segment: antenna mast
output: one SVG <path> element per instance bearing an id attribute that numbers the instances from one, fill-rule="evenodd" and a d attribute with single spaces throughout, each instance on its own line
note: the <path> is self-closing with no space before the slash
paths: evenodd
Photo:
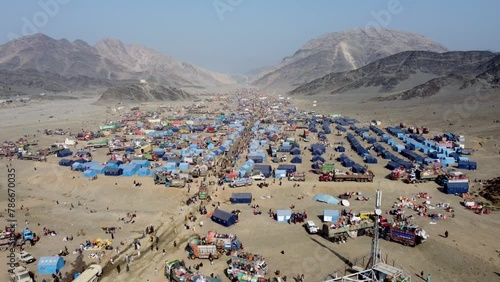
<path id="1" fill-rule="evenodd" d="M 380 181 L 379 183 L 379 187 L 376 192 L 375 211 L 375 224 L 373 228 L 373 235 L 371 247 L 371 255 L 368 263 L 367 268 L 372 268 L 378 263 L 379 259 L 379 225 L 380 217 L 382 213 L 381 208 L 380 210 L 381 204 L 382 193 L 380 190 Z"/>

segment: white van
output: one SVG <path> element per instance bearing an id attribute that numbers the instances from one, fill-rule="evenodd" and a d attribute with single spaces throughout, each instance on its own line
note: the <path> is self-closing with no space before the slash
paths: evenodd
<path id="1" fill-rule="evenodd" d="M 96 264 L 92 264 L 74 280 L 72 281 L 75 282 L 96 282 L 98 281 L 98 277 L 101 276 L 102 272 L 102 268 L 101 266 Z"/>

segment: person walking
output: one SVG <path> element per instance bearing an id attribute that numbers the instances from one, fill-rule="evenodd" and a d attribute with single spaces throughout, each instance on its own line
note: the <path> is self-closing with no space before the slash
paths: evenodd
<path id="1" fill-rule="evenodd" d="M 116 265 L 118 266 L 116 268 L 118 273 L 122 272 L 121 271 L 121 269 L 120 265 Z"/>
<path id="2" fill-rule="evenodd" d="M 448 233 L 447 229 L 444 234 L 446 239 L 447 238 L 448 238 L 449 233 Z"/>
<path id="3" fill-rule="evenodd" d="M 426 282 L 430 282 L 431 280 L 431 274 L 428 274 L 426 280 Z"/>

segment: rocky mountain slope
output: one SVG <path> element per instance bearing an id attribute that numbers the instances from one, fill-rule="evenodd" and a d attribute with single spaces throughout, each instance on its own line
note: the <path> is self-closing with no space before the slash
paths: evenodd
<path id="1" fill-rule="evenodd" d="M 495 53 L 484 51 L 450 52 L 441 53 L 418 51 L 406 51 L 378 60 L 363 67 L 353 71 L 330 74 L 294 89 L 290 94 L 300 94 L 311 95 L 322 93 L 340 94 L 345 93 L 366 93 L 383 94 L 392 93 L 398 96 L 385 97 L 380 99 L 395 99 L 431 96 L 437 93 L 442 86 L 458 83 L 462 84 L 480 74 L 488 72 L 485 77 L 491 72 L 494 65 L 491 61 L 497 56 Z"/>
<path id="2" fill-rule="evenodd" d="M 127 86 L 115 87 L 110 87 L 103 93 L 99 99 L 99 102 L 114 102 L 118 101 L 125 102 L 143 102 L 166 101 L 176 101 L 194 99 L 189 93 L 174 87 L 170 87 L 154 83 L 150 83 L 144 84 L 140 83 L 136 83 Z"/>
<path id="3" fill-rule="evenodd" d="M 334 72 L 343 72 L 357 69 L 377 60 L 400 52 L 413 50 L 439 52 L 448 51 L 445 47 L 419 34 L 385 29 L 356 29 L 327 34 L 312 40 L 303 46 L 291 56 L 284 58 L 282 62 L 270 70 L 266 70 L 256 77 L 252 84 L 262 87 L 277 88 L 289 85 L 296 87 Z"/>
<path id="4" fill-rule="evenodd" d="M 115 81 L 132 79 L 136 80 L 145 79 L 176 87 L 193 87 L 216 86 L 234 83 L 231 78 L 225 75 L 208 71 L 193 65 L 177 61 L 158 52 L 138 45 L 126 45 L 117 40 L 103 40 L 92 46 L 81 40 L 69 41 L 65 39 L 57 40 L 42 34 L 36 34 L 11 41 L 0 46 L 0 70 L 11 72 L 14 76 L 20 71 L 34 70 L 43 73 L 51 73 L 65 78 L 80 77 L 86 77 L 94 79 Z M 23 79 L 22 72 L 18 79 Z"/>

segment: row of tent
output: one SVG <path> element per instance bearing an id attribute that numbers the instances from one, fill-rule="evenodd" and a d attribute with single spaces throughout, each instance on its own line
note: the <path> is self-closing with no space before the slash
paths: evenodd
<path id="1" fill-rule="evenodd" d="M 367 171 L 366 167 L 356 163 L 352 160 L 346 155 L 345 154 L 341 154 L 338 159 L 342 166 L 349 168 L 351 168 L 352 172 L 357 173 L 364 173 Z"/>
<path id="2" fill-rule="evenodd" d="M 347 139 L 351 145 L 351 148 L 356 151 L 356 153 L 362 157 L 365 162 L 366 163 L 371 164 L 375 164 L 379 161 L 373 156 L 369 154 L 368 150 L 365 149 L 359 142 L 353 134 L 349 133 L 347 135 Z"/>

